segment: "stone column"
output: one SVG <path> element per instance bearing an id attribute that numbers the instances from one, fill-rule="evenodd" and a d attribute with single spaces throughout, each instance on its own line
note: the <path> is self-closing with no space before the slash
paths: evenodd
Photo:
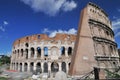
<path id="1" fill-rule="evenodd" d="M 36 64 L 34 61 L 34 65 L 33 70 L 36 71 L 36 67 L 37 69 Z"/>
<path id="2" fill-rule="evenodd" d="M 14 65 L 14 70 L 16 70 L 16 62 Z"/>
<path id="3" fill-rule="evenodd" d="M 35 50 L 34 59 L 38 58 L 37 57 L 37 51 L 35 47 Z"/>
<path id="4" fill-rule="evenodd" d="M 48 46 L 48 57 L 49 57 L 51 53 L 50 52 L 50 48 Z"/>
<path id="5" fill-rule="evenodd" d="M 11 61 L 11 70 L 13 70 L 13 63 Z"/>
<path id="6" fill-rule="evenodd" d="M 27 67 L 28 70 L 26 71 L 30 72 L 30 62 L 28 62 L 28 69 Z"/>
<path id="7" fill-rule="evenodd" d="M 18 63 L 18 71 L 20 71 L 20 63 Z"/>
<path id="8" fill-rule="evenodd" d="M 43 74 L 44 68 L 44 64 L 45 63 L 41 62 L 41 66 L 42 72 Z"/>
<path id="9" fill-rule="evenodd" d="M 69 69 L 68 63 L 66 63 L 66 73 L 68 73 Z"/>
<path id="10" fill-rule="evenodd" d="M 22 72 L 24 72 L 24 61 L 22 64 Z"/>
<path id="11" fill-rule="evenodd" d="M 52 63 L 48 62 L 48 72 L 52 73 L 51 72 L 51 64 Z"/>
<path id="12" fill-rule="evenodd" d="M 61 68 L 61 62 L 57 63 L 59 64 L 59 71 L 63 70 Z"/>
<path id="13" fill-rule="evenodd" d="M 31 51 L 28 47 L 28 59 L 31 58 Z"/>
<path id="14" fill-rule="evenodd" d="M 26 57 L 26 52 L 27 51 L 23 50 L 23 54 L 22 59 L 25 59 Z"/>
<path id="15" fill-rule="evenodd" d="M 61 48 L 60 46 L 59 50 L 58 54 L 59 52 L 59 57 L 61 57 Z"/>
<path id="16" fill-rule="evenodd" d="M 44 48 L 42 46 L 41 51 L 41 57 L 43 60 L 44 56 Z"/>
<path id="17" fill-rule="evenodd" d="M 14 59 L 12 60 L 16 60 L 16 54 L 14 54 Z"/>
<path id="18" fill-rule="evenodd" d="M 66 47 L 65 50 L 65 57 L 68 57 L 68 47 Z"/>

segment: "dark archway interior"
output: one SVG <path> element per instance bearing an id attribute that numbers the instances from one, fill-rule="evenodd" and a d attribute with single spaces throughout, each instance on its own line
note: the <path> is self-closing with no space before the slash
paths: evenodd
<path id="1" fill-rule="evenodd" d="M 37 64 L 36 68 L 37 66 L 36 72 L 39 73 L 37 72 L 41 73 L 42 72 L 41 67 L 41 63 L 37 63 Z"/>
<path id="2" fill-rule="evenodd" d="M 30 72 L 33 72 L 34 63 L 32 63 L 34 62 L 30 63 Z"/>
<path id="3" fill-rule="evenodd" d="M 41 57 L 41 48 L 39 46 L 37 49 L 37 57 Z"/>
<path id="4" fill-rule="evenodd" d="M 27 71 L 28 64 L 26 62 L 24 65 L 24 71 Z"/>
<path id="5" fill-rule="evenodd" d="M 58 63 L 53 62 L 51 65 L 51 72 L 58 72 L 59 71 L 59 67 Z"/>
<path id="6" fill-rule="evenodd" d="M 48 65 L 45 61 L 44 66 L 44 72 L 47 73 L 48 71 Z"/>
<path id="7" fill-rule="evenodd" d="M 62 62 L 62 71 L 66 72 L 66 63 L 64 62 Z"/>
<path id="8" fill-rule="evenodd" d="M 65 47 L 61 47 L 61 55 L 65 55 Z"/>

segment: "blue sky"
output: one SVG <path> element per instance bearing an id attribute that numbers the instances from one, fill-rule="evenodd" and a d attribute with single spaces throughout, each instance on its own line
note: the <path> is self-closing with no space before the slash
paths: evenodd
<path id="1" fill-rule="evenodd" d="M 113 24 L 113 29 L 115 33 L 115 41 L 117 42 L 119 49 L 120 47 L 120 0 L 0 0 L 0 54 L 8 54 L 12 49 L 12 45 L 14 41 L 15 40 L 19 38 L 23 37 L 27 35 L 46 33 L 50 36 L 55 36 L 56 33 L 62 33 L 75 34 L 77 31 L 79 18 L 81 9 L 85 7 L 88 2 L 93 2 L 100 6 L 102 8 L 108 13 L 109 17 Z"/>

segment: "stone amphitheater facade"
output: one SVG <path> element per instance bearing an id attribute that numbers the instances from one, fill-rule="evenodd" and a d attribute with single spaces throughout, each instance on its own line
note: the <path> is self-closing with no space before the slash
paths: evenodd
<path id="1" fill-rule="evenodd" d="M 45 34 L 38 34 L 24 37 L 16 40 L 13 44 L 11 59 L 11 64 L 10 66 L 11 70 L 15 70 L 23 72 L 31 72 L 36 71 L 42 73 L 53 73 L 61 70 L 67 73 L 68 73 L 69 68 L 71 61 L 71 56 L 73 52 L 74 44 L 76 39 L 76 35 L 60 34 L 59 33 L 55 35 L 57 36 L 51 38 L 49 37 Z"/>

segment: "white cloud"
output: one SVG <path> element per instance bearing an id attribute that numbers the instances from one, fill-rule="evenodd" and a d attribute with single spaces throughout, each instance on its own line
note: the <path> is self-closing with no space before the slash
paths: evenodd
<path id="1" fill-rule="evenodd" d="M 4 32 L 5 32 L 5 28 L 2 26 L 0 26 L 0 30 Z"/>
<path id="2" fill-rule="evenodd" d="M 66 30 L 60 30 L 62 29 L 56 30 L 50 30 L 46 28 L 43 30 L 43 33 L 48 33 L 49 35 L 49 37 L 56 37 L 54 36 L 58 33 L 65 34 L 76 34 L 77 32 L 77 30 L 73 28 L 69 29 L 68 31 Z"/>
<path id="3" fill-rule="evenodd" d="M 118 19 L 112 22 L 112 27 L 113 25 L 112 29 L 115 31 L 119 29 L 120 29 L 120 19 Z"/>
<path id="4" fill-rule="evenodd" d="M 115 37 L 116 37 L 120 36 L 120 32 L 116 33 Z"/>
<path id="5" fill-rule="evenodd" d="M 5 55 L 9 57 L 11 56 L 11 52 L 9 51 L 5 53 L 0 53 L 0 55 Z"/>
<path id="6" fill-rule="evenodd" d="M 58 12 L 63 11 L 70 11 L 77 7 L 77 4 L 72 0 L 73 1 L 67 0 L 20 0 L 23 2 L 27 5 L 28 5 L 36 12 L 42 12 L 46 14 L 51 16 L 55 16 Z"/>
<path id="7" fill-rule="evenodd" d="M 3 21 L 4 26 L 5 25 L 8 25 L 8 22 L 7 21 Z"/>
<path id="8" fill-rule="evenodd" d="M 3 22 L 0 26 L 0 31 L 5 32 L 6 27 L 9 23 L 7 21 L 3 21 Z"/>
<path id="9" fill-rule="evenodd" d="M 64 2 L 63 9 L 65 11 L 70 11 L 77 7 L 77 4 L 73 1 L 69 2 L 69 1 L 65 3 Z"/>
<path id="10" fill-rule="evenodd" d="M 120 9 L 118 9 L 118 12 L 120 12 Z"/>
<path id="11" fill-rule="evenodd" d="M 44 28 L 42 32 L 45 33 L 49 33 L 51 31 L 47 28 Z"/>
<path id="12" fill-rule="evenodd" d="M 120 19 L 118 19 L 113 21 L 112 20 L 112 25 L 113 27 L 112 28 L 115 34 L 115 38 L 116 37 L 120 36 L 120 31 L 119 33 L 120 29 Z"/>

